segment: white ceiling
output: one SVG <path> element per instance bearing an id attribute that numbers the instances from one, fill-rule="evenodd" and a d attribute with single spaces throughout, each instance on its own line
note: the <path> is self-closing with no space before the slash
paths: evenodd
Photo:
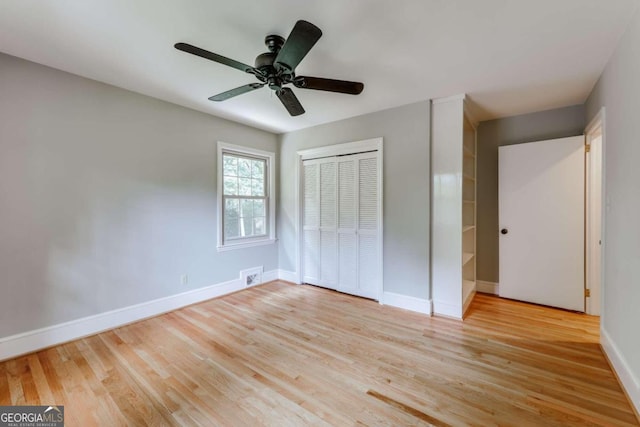
<path id="1" fill-rule="evenodd" d="M 475 105 L 478 119 L 484 120 L 582 103 L 591 90 L 638 5 L 638 0 L 231 0 L 41 0 L 35 1 L 3 0 L 0 5 L 0 51 L 69 72 L 277 133 L 285 132 L 436 97 L 467 93 Z M 365 82 L 364 92 L 358 96 L 294 89 L 308 113 L 291 118 L 270 89 L 264 88 L 221 103 L 208 102 L 208 96 L 255 81 L 251 75 L 175 50 L 172 45 L 180 40 L 252 65 L 256 55 L 266 50 L 262 39 L 272 32 L 286 37 L 297 19 L 305 19 L 322 28 L 324 35 L 297 69 L 297 74 Z"/>

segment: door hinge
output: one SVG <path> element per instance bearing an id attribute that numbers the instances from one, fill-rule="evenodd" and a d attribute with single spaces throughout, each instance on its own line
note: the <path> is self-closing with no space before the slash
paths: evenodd
<path id="1" fill-rule="evenodd" d="M 590 152 L 590 148 L 591 148 L 590 144 L 585 144 L 585 152 L 588 153 Z"/>
<path id="2" fill-rule="evenodd" d="M 591 296 L 590 289 L 585 289 L 585 297 L 589 297 Z"/>

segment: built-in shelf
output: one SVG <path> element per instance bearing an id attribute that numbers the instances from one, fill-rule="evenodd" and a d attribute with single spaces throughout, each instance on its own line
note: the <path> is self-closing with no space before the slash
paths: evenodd
<path id="1" fill-rule="evenodd" d="M 474 127 L 465 116 L 463 123 L 463 139 L 462 148 L 463 154 L 462 159 L 463 163 L 462 168 L 463 179 L 462 188 L 462 197 L 465 203 L 463 204 L 462 243 L 463 256 L 462 259 L 462 311 L 463 315 L 470 306 L 476 291 L 476 267 L 477 261 L 471 262 L 477 254 L 476 237 L 476 209 L 477 191 L 476 187 L 477 159 L 477 151 L 476 132 Z"/>
<path id="2" fill-rule="evenodd" d="M 463 301 L 466 301 L 469 296 L 471 293 L 475 288 L 475 281 L 467 280 L 463 280 Z"/>
<path id="3" fill-rule="evenodd" d="M 464 95 L 433 101 L 431 121 L 432 177 L 449 176 L 457 178 L 452 180 L 432 179 L 433 189 L 432 239 L 431 246 L 433 255 L 439 262 L 432 265 L 432 288 L 433 308 L 435 315 L 443 315 L 462 319 L 465 312 L 471 304 L 476 292 L 476 277 L 477 231 L 476 202 L 478 198 L 477 187 L 477 161 L 478 157 L 475 124 L 470 121 Z M 450 209 L 454 206 L 461 210 L 456 216 Z"/>
<path id="4" fill-rule="evenodd" d="M 476 285 L 475 281 L 465 280 L 463 282 L 463 313 L 465 313 L 471 304 L 476 291 Z"/>
<path id="5" fill-rule="evenodd" d="M 466 252 L 464 252 L 463 255 L 462 265 L 464 266 L 465 265 L 474 257 L 474 253 Z"/>

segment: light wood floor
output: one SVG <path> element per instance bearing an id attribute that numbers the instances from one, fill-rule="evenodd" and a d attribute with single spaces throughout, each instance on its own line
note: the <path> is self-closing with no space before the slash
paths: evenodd
<path id="1" fill-rule="evenodd" d="M 373 425 L 479 425 L 548 426 L 639 425 L 630 406 L 598 346 L 598 318 L 478 295 L 464 323 L 442 318 L 432 318 L 318 288 L 274 282 L 0 364 L 0 405 L 23 404 L 64 404 L 67 426 L 115 425 L 222 425 L 226 426 Z"/>

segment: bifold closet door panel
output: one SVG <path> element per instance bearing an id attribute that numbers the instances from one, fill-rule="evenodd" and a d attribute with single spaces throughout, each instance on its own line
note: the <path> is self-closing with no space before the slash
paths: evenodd
<path id="1" fill-rule="evenodd" d="M 337 288 L 338 275 L 337 230 L 336 224 L 337 214 L 337 181 L 336 164 L 335 157 L 331 159 L 324 159 L 320 164 L 320 193 L 319 197 L 320 211 L 320 284 L 326 287 Z"/>
<path id="2" fill-rule="evenodd" d="M 319 262 L 320 258 L 319 197 L 319 163 L 312 161 L 305 161 L 303 164 L 303 187 L 304 191 L 303 208 L 303 282 L 313 284 L 320 284 L 320 266 Z"/>
<path id="3" fill-rule="evenodd" d="M 379 206 L 378 175 L 378 161 L 377 156 L 368 153 L 361 156 L 358 160 L 358 227 L 357 231 L 358 239 L 358 286 L 361 296 L 372 298 L 378 298 L 379 285 L 382 279 L 379 275 L 379 246 L 378 226 L 379 216 L 378 212 Z"/>
<path id="4" fill-rule="evenodd" d="M 338 190 L 339 194 L 338 201 L 338 242 L 339 282 L 338 289 L 344 292 L 352 293 L 357 289 L 358 279 L 357 269 L 358 265 L 357 218 L 356 162 L 353 156 L 344 156 L 338 160 Z"/>

